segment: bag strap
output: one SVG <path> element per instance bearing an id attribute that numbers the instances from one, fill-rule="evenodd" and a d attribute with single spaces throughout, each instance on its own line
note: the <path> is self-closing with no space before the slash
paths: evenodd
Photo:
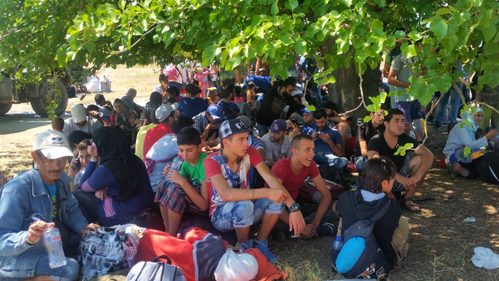
<path id="1" fill-rule="evenodd" d="M 379 220 L 387 213 L 391 206 L 391 199 L 388 199 L 388 200 L 384 207 L 376 213 L 369 219 L 365 219 L 364 222 L 366 226 L 367 226 L 378 221 Z"/>
<path id="2" fill-rule="evenodd" d="M 172 262 L 171 260 L 168 256 L 164 255 L 160 255 L 162 256 L 159 256 L 153 259 L 152 262 L 158 262 L 159 259 L 165 259 L 167 260 L 167 264 L 170 264 L 171 266 Z"/>

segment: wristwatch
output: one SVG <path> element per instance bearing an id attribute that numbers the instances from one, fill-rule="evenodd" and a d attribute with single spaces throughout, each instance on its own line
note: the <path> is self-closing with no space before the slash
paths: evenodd
<path id="1" fill-rule="evenodd" d="M 288 210 L 291 214 L 291 212 L 295 212 L 300 211 L 300 206 L 299 204 L 295 202 L 296 203 L 293 203 L 290 207 L 289 205 Z"/>

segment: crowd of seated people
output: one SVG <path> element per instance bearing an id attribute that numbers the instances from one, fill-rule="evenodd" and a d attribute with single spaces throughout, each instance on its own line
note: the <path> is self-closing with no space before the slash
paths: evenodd
<path id="1" fill-rule="evenodd" d="M 0 226 L 0 253 L 13 252 L 13 256 L 0 255 L 0 265 L 12 267 L 10 271 L 0 271 L 0 277 L 18 279 L 41 275 L 72 279 L 75 274 L 75 261 L 69 258 L 66 267 L 57 269 L 31 262 L 36 252 L 44 257 L 37 263 L 47 262 L 39 242 L 43 231 L 54 224 L 63 230 L 61 234 L 66 249 L 79 244 L 77 236 L 94 230 L 99 226 L 110 226 L 127 223 L 142 213 L 158 209 L 166 233 L 176 236 L 186 215 L 199 217 L 221 233 L 233 233 L 242 249 L 258 248 L 273 264 L 277 259 L 269 249 L 269 237 L 300 237 L 305 239 L 337 235 L 337 221 L 341 217 L 345 228 L 377 211 L 381 205 L 391 199 L 391 211 L 376 224 L 374 236 L 391 265 L 395 260 L 390 237 L 398 226 L 401 211 L 396 199 L 410 212 L 420 212 L 415 196 L 433 163 L 433 153 L 419 141 L 419 133 L 413 139 L 407 130 L 416 117 L 406 111 L 417 105 L 399 99 L 392 110 L 384 107 L 370 114 L 370 120 L 352 128 L 349 117 L 341 115 L 335 103 L 316 101 L 313 106 L 307 102 L 296 78 L 278 79 L 262 84 L 261 76 L 249 76 L 243 88 L 226 81 L 219 87 L 216 104 L 204 97 L 209 85 L 192 81 L 179 91 L 183 78 L 175 77 L 173 85 L 166 74 L 161 74 L 147 104 L 143 107 L 133 102 L 138 92 L 131 87 L 121 99 L 116 99 L 112 105 L 101 94 L 95 97 L 96 104 L 86 108 L 80 103 L 71 108 L 71 118 L 65 121 L 58 117 L 52 120 L 52 128 L 36 137 L 32 156 L 36 167 L 4 186 L 0 192 L 0 219 L 17 227 Z M 453 126 L 444 151 L 448 168 L 465 177 L 476 174 L 477 152 L 498 135 L 497 130 L 479 131 L 484 112 L 477 106 L 473 112 L 466 112 L 463 117 L 471 126 Z M 342 177 L 353 168 L 358 174 L 356 190 L 333 199 L 328 184 L 329 170 L 335 170 Z M 319 199 L 315 202 L 305 202 L 299 192 L 306 181 L 316 188 Z M 388 79 L 399 87 L 407 86 L 397 74 L 407 71 L 397 58 Z M 175 157 L 180 157 L 184 160 L 178 171 L 170 168 Z M 12 256 L 31 265 L 22 268 L 11 262 Z M 27 215 L 40 212 L 40 220 L 33 220 Z M 67 174 L 63 172 L 68 156 L 70 159 Z M 260 225 L 255 237 L 251 225 Z M 53 214 L 51 206 L 57 206 L 59 215 Z M 472 155 L 464 155 L 465 148 L 471 148 Z M 204 70 L 196 72 L 198 77 L 206 74 Z M 12 210 L 25 216 L 14 216 Z"/>

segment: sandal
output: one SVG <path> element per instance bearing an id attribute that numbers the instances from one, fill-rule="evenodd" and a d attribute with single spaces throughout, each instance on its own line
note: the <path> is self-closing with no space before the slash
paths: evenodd
<path id="1" fill-rule="evenodd" d="M 419 207 L 415 202 L 415 200 L 411 197 L 407 198 L 403 198 L 402 203 L 403 201 L 404 206 L 411 212 L 415 213 L 419 213 L 421 212 L 421 208 L 420 210 Z M 417 207 L 419 208 L 417 210 L 413 209 L 413 207 Z M 413 202 L 409 204 L 406 203 L 409 202 Z"/>

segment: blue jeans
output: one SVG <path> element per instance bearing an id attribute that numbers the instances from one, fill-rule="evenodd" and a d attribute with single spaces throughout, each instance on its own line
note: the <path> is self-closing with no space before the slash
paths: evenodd
<path id="1" fill-rule="evenodd" d="M 59 281 L 72 281 L 77 280 L 79 271 L 79 263 L 75 260 L 71 258 L 66 258 L 67 264 L 64 266 L 52 269 L 49 265 L 49 260 L 48 255 L 42 255 L 38 261 L 35 268 L 35 272 L 33 277 L 47 275 L 54 280 Z M 3 281 L 19 281 L 24 280 L 28 277 L 16 278 L 12 276 L 14 278 L 0 278 Z"/>
<path id="2" fill-rule="evenodd" d="M 367 158 L 365 158 L 362 156 L 358 156 L 355 158 L 355 162 L 354 162 L 358 172 L 361 172 L 365 163 L 367 160 Z"/>
<path id="3" fill-rule="evenodd" d="M 256 123 L 256 128 L 258 131 L 260 137 L 262 137 L 266 134 L 268 133 L 270 126 L 267 126 Z"/>
<path id="4" fill-rule="evenodd" d="M 211 218 L 211 222 L 217 230 L 224 232 L 232 231 L 236 228 L 242 228 L 250 226 L 261 221 L 263 217 L 264 213 L 275 214 L 281 214 L 284 209 L 284 203 L 276 203 L 267 198 L 262 198 L 260 199 L 229 202 L 219 204 L 212 214 Z"/>
<path id="5" fill-rule="evenodd" d="M 461 101 L 459 93 L 452 87 L 449 91 L 443 94 L 436 109 L 435 116 L 435 127 L 442 127 L 442 121 L 445 107 L 448 103 L 450 99 L 449 120 L 450 123 L 457 123 L 457 118 Z M 457 83 L 458 87 L 462 83 Z"/>
<path id="6" fill-rule="evenodd" d="M 315 152 L 315 154 L 313 160 L 319 165 L 324 165 L 335 166 L 341 169 L 342 171 L 348 164 L 348 159 L 344 157 L 340 157 L 333 154 L 327 154 L 323 152 Z"/>

